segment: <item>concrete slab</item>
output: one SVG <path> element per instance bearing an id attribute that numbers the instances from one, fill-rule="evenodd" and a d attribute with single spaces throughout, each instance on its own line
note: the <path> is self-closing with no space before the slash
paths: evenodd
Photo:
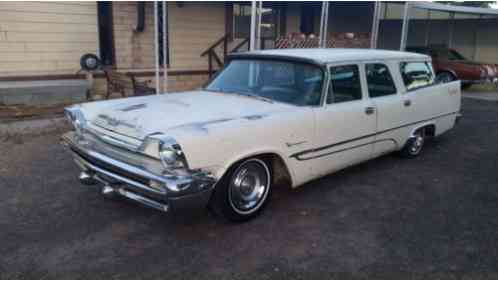
<path id="1" fill-rule="evenodd" d="M 6 122 L 0 122 L 0 137 L 10 136 L 15 135 L 22 135 L 29 134 L 27 135 L 47 133 L 67 129 L 71 127 L 64 117 L 53 117 L 55 118 L 36 119 L 22 120 L 18 121 Z"/>
<path id="2" fill-rule="evenodd" d="M 479 92 L 466 91 L 462 92 L 462 97 L 467 98 L 480 100 L 493 101 L 498 101 L 498 91 L 496 92 Z"/>
<path id="3" fill-rule="evenodd" d="M 6 105 L 20 105 L 39 106 L 54 105 L 68 103 L 82 102 L 86 100 L 86 93 L 89 87 L 89 83 L 85 80 L 80 79 L 78 80 L 58 80 L 36 81 L 12 81 L 0 82 L 0 103 Z"/>

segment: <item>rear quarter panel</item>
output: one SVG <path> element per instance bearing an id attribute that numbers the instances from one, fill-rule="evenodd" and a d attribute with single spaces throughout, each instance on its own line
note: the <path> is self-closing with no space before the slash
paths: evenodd
<path id="1" fill-rule="evenodd" d="M 436 125 L 436 135 L 440 135 L 453 127 L 455 122 L 456 115 L 460 112 L 461 102 L 461 98 L 460 81 L 454 81 L 454 82 L 442 84 L 438 84 L 408 92 L 405 94 L 413 103 L 408 114 L 411 114 L 410 119 L 414 122 L 419 121 L 423 121 L 413 126 L 412 130 L 414 130 L 425 125 L 432 124 Z"/>

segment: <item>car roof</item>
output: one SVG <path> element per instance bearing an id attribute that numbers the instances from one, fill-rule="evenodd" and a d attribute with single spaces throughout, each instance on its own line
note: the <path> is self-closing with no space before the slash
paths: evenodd
<path id="1" fill-rule="evenodd" d="M 302 60 L 313 61 L 320 64 L 324 64 L 337 62 L 348 61 L 376 60 L 409 59 L 430 60 L 430 57 L 426 55 L 416 53 L 396 51 L 372 49 L 336 48 L 309 48 L 305 49 L 280 49 L 262 50 L 240 53 L 236 53 L 230 56 L 233 58 L 256 57 L 270 57 Z"/>

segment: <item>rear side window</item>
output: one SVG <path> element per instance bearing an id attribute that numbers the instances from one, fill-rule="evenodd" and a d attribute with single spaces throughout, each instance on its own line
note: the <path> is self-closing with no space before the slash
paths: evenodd
<path id="1" fill-rule="evenodd" d="M 434 84 L 434 76 L 431 65 L 426 62 L 402 62 L 400 65 L 400 71 L 405 85 L 408 91 L 427 86 Z"/>
<path id="2" fill-rule="evenodd" d="M 373 98 L 383 96 L 396 94 L 397 92 L 392 76 L 389 71 L 388 67 L 384 64 L 366 64 L 366 74 L 369 96 Z"/>
<path id="3" fill-rule="evenodd" d="M 331 78 L 330 81 L 329 92 L 327 96 L 327 104 L 344 102 L 358 100 L 362 99 L 361 81 L 360 80 L 359 69 L 357 65 L 347 65 L 343 66 L 330 67 L 330 74 Z"/>

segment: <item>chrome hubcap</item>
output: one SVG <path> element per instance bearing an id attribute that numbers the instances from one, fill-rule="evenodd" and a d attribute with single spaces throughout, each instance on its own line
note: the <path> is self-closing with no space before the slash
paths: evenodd
<path id="1" fill-rule="evenodd" d="M 231 205 L 238 213 L 247 214 L 256 211 L 262 204 L 268 193 L 270 182 L 270 173 L 265 163 L 257 159 L 253 159 L 242 164 L 235 172 L 232 177 L 229 188 L 229 200 Z"/>
<path id="2" fill-rule="evenodd" d="M 413 154 L 418 154 L 421 150 L 424 142 L 424 138 L 423 135 L 419 134 L 418 133 L 415 137 L 415 139 L 411 146 L 410 151 Z"/>

